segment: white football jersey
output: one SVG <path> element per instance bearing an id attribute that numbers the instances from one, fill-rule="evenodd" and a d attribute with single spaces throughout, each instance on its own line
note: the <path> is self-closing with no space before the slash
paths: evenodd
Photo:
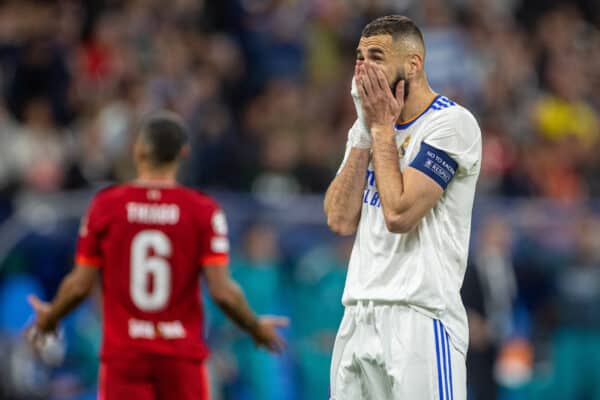
<path id="1" fill-rule="evenodd" d="M 401 303 L 429 316 L 442 321 L 460 352 L 466 353 L 468 342 L 468 330 L 466 313 L 460 297 L 460 292 L 467 263 L 474 196 L 481 163 L 481 133 L 477 122 L 469 111 L 445 97 L 438 95 L 423 112 L 407 123 L 395 125 L 397 147 L 399 152 L 401 171 L 410 166 L 416 168 L 430 177 L 445 189 L 440 201 L 427 213 L 413 230 L 404 234 L 392 233 L 387 229 L 377 187 L 376 173 L 371 160 L 368 167 L 361 214 L 349 266 L 342 302 L 346 305 L 352 305 L 361 300 Z"/>

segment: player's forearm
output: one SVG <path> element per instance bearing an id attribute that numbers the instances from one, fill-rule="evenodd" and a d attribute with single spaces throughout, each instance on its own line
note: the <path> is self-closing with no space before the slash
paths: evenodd
<path id="1" fill-rule="evenodd" d="M 385 220 L 387 226 L 390 231 L 399 233 L 408 231 L 412 228 L 413 223 L 408 216 L 410 207 L 409 203 L 404 195 L 404 177 L 400 169 L 398 152 L 396 145 L 395 136 L 391 127 L 373 127 L 373 163 L 375 172 L 377 179 L 377 187 L 382 205 Z"/>
<path id="2" fill-rule="evenodd" d="M 81 281 L 74 272 L 72 272 L 64 278 L 55 297 L 51 303 L 46 324 L 48 328 L 52 328 L 65 316 L 72 310 L 78 306 L 90 293 L 93 285 L 82 282 Z"/>
<path id="3" fill-rule="evenodd" d="M 242 329 L 252 334 L 257 326 L 258 320 L 256 315 L 250 307 L 239 285 L 234 280 L 229 280 L 229 282 L 218 290 L 211 294 L 211 296 L 215 302 L 224 313 Z"/>
<path id="4" fill-rule="evenodd" d="M 365 176 L 369 160 L 369 149 L 357 148 L 352 148 L 345 164 L 341 171 L 331 183 L 327 191 L 325 198 L 324 207 L 329 227 L 335 232 L 341 235 L 350 235 L 354 233 L 359 221 L 362 204 L 362 195 L 364 191 L 365 181 Z"/>

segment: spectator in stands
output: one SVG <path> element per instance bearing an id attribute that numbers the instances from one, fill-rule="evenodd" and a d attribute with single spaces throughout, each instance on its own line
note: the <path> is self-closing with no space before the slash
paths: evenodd
<path id="1" fill-rule="evenodd" d="M 187 118 L 194 150 L 182 172 L 183 180 L 202 187 L 258 193 L 275 205 L 305 193 L 321 194 L 340 162 L 348 130 L 356 115 L 348 92 L 357 38 L 366 20 L 392 12 L 410 15 L 426 27 L 429 54 L 426 68 L 436 90 L 476 110 L 484 135 L 484 154 L 479 191 L 490 195 L 532 198 L 541 196 L 574 202 L 600 196 L 600 99 L 595 95 L 600 89 L 600 9 L 593 0 L 428 1 L 408 0 L 313 0 L 309 1 L 241 0 L 212 1 L 174 0 L 166 8 L 162 0 L 78 1 L 6 0 L 0 3 L 0 85 L 3 101 L 0 106 L 0 222 L 11 216 L 15 196 L 34 191 L 37 198 L 71 188 L 127 179 L 133 175 L 129 153 L 131 124 L 154 108 L 171 108 Z M 345 267 L 345 253 L 328 245 L 305 256 L 293 276 L 285 276 L 297 303 L 324 311 L 317 316 L 300 313 L 294 349 L 304 387 L 323 393 L 327 373 L 306 367 L 326 365 L 330 323 L 336 324 L 339 302 L 323 299 L 338 298 Z M 507 273 L 487 287 L 491 275 L 509 270 L 509 237 L 497 220 L 486 227 L 465 281 L 466 290 L 480 291 L 470 304 L 473 351 L 489 381 L 490 356 L 500 343 L 512 294 Z M 8 270 L 29 271 L 49 292 L 69 263 L 62 253 L 70 229 L 59 224 L 53 232 L 60 242 L 29 238 L 1 264 L 0 280 Z M 256 301 L 268 308 L 282 300 L 273 283 L 281 272 L 281 257 L 273 248 L 273 234 L 257 233 L 272 248 L 256 258 L 244 250 L 233 266 L 246 279 Z M 529 259 L 519 260 L 522 297 L 541 298 L 550 264 L 561 264 L 547 254 L 540 255 L 536 274 Z M 579 282 L 575 276 L 587 276 L 586 286 L 595 280 L 588 256 L 570 264 L 560 279 Z M 529 240 L 537 243 L 559 235 L 567 243 L 571 234 L 555 226 L 542 226 Z M 561 286 L 559 292 L 565 299 L 558 309 L 573 310 L 572 301 L 585 295 Z M 540 215 L 527 215 L 517 228 L 554 219 L 540 210 Z M 215 352 L 215 359 L 228 360 L 225 345 Z M 250 386 L 240 385 L 237 392 L 255 396 Z M 236 341 L 236 354 L 251 353 Z M 253 286 L 259 276 L 265 278 L 261 290 Z"/>
<path id="2" fill-rule="evenodd" d="M 294 271 L 293 280 L 294 286 L 292 291 L 294 329 L 295 343 L 299 350 L 297 363 L 298 362 L 302 394 L 301 399 L 308 400 L 320 397 L 327 397 L 329 385 L 329 368 L 331 361 L 331 349 L 335 340 L 336 332 L 343 315 L 343 308 L 340 301 L 344 286 L 348 260 L 352 247 L 353 239 L 345 238 L 340 238 L 332 245 L 322 245 L 316 247 L 304 255 L 299 261 Z"/>
<path id="3" fill-rule="evenodd" d="M 596 216 L 587 215 L 576 222 L 576 243 L 571 259 L 564 269 L 558 271 L 555 280 L 556 292 L 554 306 L 557 317 L 556 326 L 553 336 L 551 354 L 551 369 L 547 375 L 540 374 L 532 385 L 531 399 L 585 399 L 596 400 L 600 399 L 600 350 L 600 315 L 598 311 L 600 304 L 600 219 Z"/>
<path id="4" fill-rule="evenodd" d="M 470 392 L 473 400 L 494 400 L 497 395 L 497 386 L 494 376 L 495 362 L 498 350 L 512 333 L 513 305 L 517 293 L 516 282 L 512 262 L 512 237 L 510 229 L 501 218 L 492 216 L 485 223 L 482 229 L 480 242 L 467 269 L 462 290 L 462 294 L 469 321 L 470 347 L 467 356 L 467 372 Z"/>
<path id="5" fill-rule="evenodd" d="M 232 275 L 243 288 L 248 301 L 256 311 L 262 314 L 278 314 L 285 308 L 285 299 L 282 292 L 282 265 L 277 247 L 277 239 L 272 229 L 263 223 L 252 223 L 246 228 L 242 241 L 242 248 L 232 257 L 231 264 Z M 289 369 L 285 364 L 287 360 L 272 356 L 266 352 L 258 352 L 253 342 L 235 328 L 230 322 L 224 321 L 225 325 L 217 329 L 238 333 L 223 333 L 227 335 L 233 335 L 233 340 L 226 345 L 233 346 L 233 354 L 237 375 L 230 384 L 231 398 L 249 400 L 282 400 L 291 398 L 288 373 Z"/>

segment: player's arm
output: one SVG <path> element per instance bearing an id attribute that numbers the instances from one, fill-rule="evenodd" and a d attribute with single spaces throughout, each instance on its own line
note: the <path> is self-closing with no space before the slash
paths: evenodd
<path id="1" fill-rule="evenodd" d="M 43 302 L 34 296 L 30 296 L 29 300 L 36 314 L 35 328 L 42 333 L 53 331 L 60 320 L 84 300 L 89 294 L 98 278 L 102 262 L 100 244 L 100 235 L 110 216 L 102 202 L 97 195 L 81 222 L 75 260 L 75 267 L 63 280 L 55 297 L 50 303 Z"/>
<path id="2" fill-rule="evenodd" d="M 362 206 L 362 197 L 366 181 L 366 172 L 369 161 L 372 140 L 364 119 L 362 106 L 355 79 L 353 79 L 351 92 L 357 113 L 357 119 L 349 131 L 344 160 L 339 172 L 327 190 L 324 203 L 324 207 L 329 227 L 335 232 L 341 235 L 350 235 L 354 233 L 358 225 Z M 357 70 L 355 67 L 355 75 Z"/>
<path id="3" fill-rule="evenodd" d="M 85 265 L 76 265 L 74 269 L 62 280 L 58 291 L 54 299 L 49 303 L 43 302 L 34 295 L 29 296 L 29 300 L 36 313 L 35 327 L 42 333 L 54 331 L 59 321 L 75 308 L 89 295 L 98 279 L 99 273 L 99 268 Z"/>
<path id="4" fill-rule="evenodd" d="M 377 180 L 377 186 L 382 204 L 384 216 L 388 230 L 397 233 L 407 232 L 413 229 L 421 219 L 437 202 L 443 194 L 443 188 L 435 181 L 417 169 L 409 167 L 402 173 L 399 166 L 399 159 L 393 126 L 403 107 L 404 91 L 404 81 L 397 85 L 395 97 L 390 91 L 385 76 L 379 67 L 366 63 L 360 73 L 361 85 L 359 85 L 359 92 L 363 101 L 365 112 L 371 125 L 371 132 L 373 140 L 373 162 Z"/>
<path id="5" fill-rule="evenodd" d="M 377 185 L 387 228 L 390 232 L 403 233 L 411 231 L 428 211 L 436 205 L 443 193 L 443 188 L 426 174 L 410 166 L 405 169 L 404 174 L 400 170 L 393 128 L 380 128 L 374 128 L 373 135 L 374 139 L 373 156 L 374 167 L 377 177 Z"/>
<path id="6" fill-rule="evenodd" d="M 362 204 L 362 196 L 364 191 L 365 181 L 365 176 L 369 160 L 370 148 L 353 147 L 349 145 L 348 155 L 344 164 L 340 172 L 334 179 L 330 185 L 325 195 L 324 208 L 329 227 L 336 233 L 342 235 L 352 235 L 356 230 L 360 216 Z"/>
<path id="7" fill-rule="evenodd" d="M 228 229 L 225 214 L 215 205 L 206 224 L 207 230 L 201 237 L 201 256 L 199 262 L 208 287 L 209 294 L 222 311 L 242 329 L 249 333 L 258 346 L 264 347 L 273 352 L 280 353 L 285 348 L 285 341 L 278 335 L 277 328 L 288 326 L 288 319 L 279 317 L 257 316 L 249 305 L 241 288 L 231 277 L 228 267 L 228 261 L 229 241 L 227 237 Z"/>
<path id="8" fill-rule="evenodd" d="M 257 316 L 249 305 L 241 288 L 231 277 L 227 266 L 206 266 L 203 269 L 210 296 L 226 315 L 238 325 L 242 329 L 251 335 L 256 344 L 269 350 L 278 353 L 282 352 L 285 347 L 285 342 L 277 333 L 276 328 L 283 327 L 288 325 L 288 319 L 283 317 Z"/>

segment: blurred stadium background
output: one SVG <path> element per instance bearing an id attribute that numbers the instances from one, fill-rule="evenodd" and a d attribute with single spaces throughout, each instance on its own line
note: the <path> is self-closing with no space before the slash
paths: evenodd
<path id="1" fill-rule="evenodd" d="M 355 117 L 349 90 L 356 44 L 364 23 L 385 13 L 404 13 L 422 26 L 427 44 L 427 71 L 434 89 L 467 106 L 477 114 L 484 133 L 484 157 L 475 212 L 471 262 L 463 289 L 471 324 L 470 393 L 472 400 L 508 399 L 600 400 L 600 150 L 599 93 L 600 89 L 600 9 L 599 1 L 489 0 L 235 0 L 39 1 L 0 1 L 0 392 L 1 399 L 94 399 L 100 331 L 99 293 L 70 317 L 64 326 L 68 341 L 68 356 L 63 367 L 51 371 L 31 360 L 20 337 L 31 311 L 24 298 L 30 291 L 51 298 L 62 276 L 71 268 L 78 223 L 94 190 L 108 182 L 128 180 L 134 175 L 129 151 L 136 120 L 153 110 L 166 107 L 182 114 L 192 128 L 193 153 L 181 174 L 182 181 L 216 195 L 228 214 L 235 246 L 231 270 L 245 289 L 252 305 L 261 313 L 286 313 L 293 321 L 286 334 L 291 349 L 280 359 L 259 351 L 209 303 L 208 337 L 214 352 L 210 364 L 215 399 L 323 399 L 327 398 L 329 355 L 342 310 L 340 300 L 351 241 L 328 234 L 321 206 L 322 196 L 340 161 L 348 130 Z"/>

